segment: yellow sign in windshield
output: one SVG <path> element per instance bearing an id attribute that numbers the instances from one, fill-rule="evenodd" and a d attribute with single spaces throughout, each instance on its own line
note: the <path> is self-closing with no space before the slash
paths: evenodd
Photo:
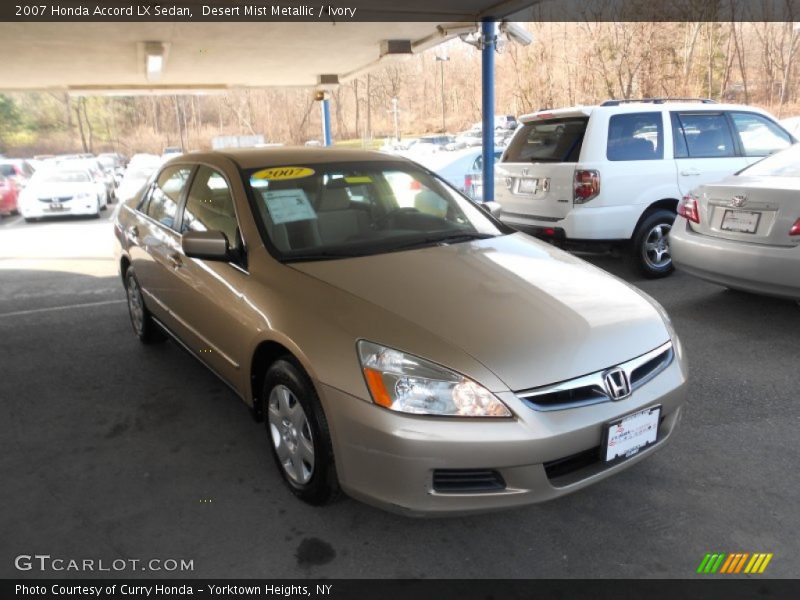
<path id="1" fill-rule="evenodd" d="M 292 166 L 287 166 L 283 167 L 275 167 L 261 170 L 250 176 L 255 179 L 262 179 L 274 181 L 296 179 L 308 177 L 314 174 L 314 170 L 306 167 Z"/>

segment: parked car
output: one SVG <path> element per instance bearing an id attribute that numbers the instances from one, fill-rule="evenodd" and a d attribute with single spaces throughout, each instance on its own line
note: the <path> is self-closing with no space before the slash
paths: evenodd
<path id="1" fill-rule="evenodd" d="M 114 173 L 105 170 L 100 162 L 95 158 L 90 158 L 80 157 L 61 160 L 57 163 L 59 169 L 75 169 L 80 170 L 85 169 L 89 171 L 93 179 L 99 183 L 103 184 L 105 191 L 102 204 L 104 209 L 107 204 L 111 204 L 116 197 L 116 181 Z"/>
<path id="2" fill-rule="evenodd" d="M 450 152 L 438 153 L 418 162 L 433 171 L 461 192 L 479 201 L 482 196 L 482 148 L 468 148 Z M 494 152 L 494 161 L 498 160 L 503 152 L 503 148 L 496 148 Z"/>
<path id="3" fill-rule="evenodd" d="M 455 136 L 446 135 L 437 135 L 425 136 L 409 141 L 405 149 L 397 152 L 402 156 L 414 159 L 424 157 L 434 153 L 447 150 L 449 145 L 452 145 L 457 142 Z"/>
<path id="4" fill-rule="evenodd" d="M 796 116 L 780 120 L 780 124 L 793 135 L 796 139 L 800 139 L 800 116 Z"/>
<path id="5" fill-rule="evenodd" d="M 265 423 L 270 451 L 289 489 L 302 500 L 318 505 L 332 500 L 340 489 L 357 498 L 391 510 L 415 514 L 457 513 L 510 507 L 559 497 L 627 468 L 665 444 L 678 422 L 688 383 L 684 353 L 663 309 L 642 292 L 592 265 L 503 225 L 428 171 L 403 158 L 355 150 L 301 148 L 253 150 L 238 149 L 179 157 L 166 162 L 143 193 L 120 207 L 115 224 L 118 259 L 134 333 L 144 343 L 172 336 L 232 387 Z M 421 183 L 415 206 L 400 206 L 394 189 L 408 177 Z"/>
<path id="6" fill-rule="evenodd" d="M 0 216 L 6 216 L 18 213 L 18 188 L 16 184 L 11 178 L 0 175 Z"/>
<path id="7" fill-rule="evenodd" d="M 731 288 L 800 300 L 800 145 L 796 144 L 718 182 L 700 186 L 687 195 L 679 207 L 678 216 L 670 233 L 670 244 L 676 267 L 701 278 Z"/>
<path id="8" fill-rule="evenodd" d="M 85 215 L 99 217 L 101 211 L 105 209 L 106 190 L 104 181 L 98 180 L 88 166 L 77 164 L 69 164 L 37 170 L 26 187 L 19 195 L 18 201 L 19 211 L 27 222 L 41 218 L 68 215 Z"/>
<path id="9" fill-rule="evenodd" d="M 140 157 L 135 161 L 133 159 L 125 171 L 117 191 L 117 195 L 121 202 L 125 202 L 137 194 L 146 183 L 147 181 L 163 162 L 161 158 L 155 155 L 150 155 L 150 159 L 145 155 L 137 155 Z"/>
<path id="10" fill-rule="evenodd" d="M 15 184 L 17 188 L 22 188 L 26 186 L 30 178 L 34 174 L 35 170 L 27 160 L 21 159 L 2 159 L 0 162 L 0 175 L 9 179 Z"/>
<path id="11" fill-rule="evenodd" d="M 689 102 L 655 100 L 626 102 L 613 100 L 600 105 L 544 111 L 521 117 L 521 123 L 496 170 L 496 199 L 503 209 L 499 217 L 507 224 L 564 245 L 588 244 L 627 247 L 643 275 L 662 278 L 673 270 L 668 237 L 680 199 L 693 188 L 734 173 L 770 153 L 790 146 L 795 140 L 770 114 L 758 108 L 705 101 Z"/>

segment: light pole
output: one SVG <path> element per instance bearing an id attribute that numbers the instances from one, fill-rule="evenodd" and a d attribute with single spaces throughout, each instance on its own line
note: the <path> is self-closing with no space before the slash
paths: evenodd
<path id="1" fill-rule="evenodd" d="M 446 103 L 444 83 L 444 63 L 450 60 L 448 56 L 441 55 L 437 55 L 436 60 L 440 65 L 441 96 L 442 106 L 442 133 L 446 133 Z"/>

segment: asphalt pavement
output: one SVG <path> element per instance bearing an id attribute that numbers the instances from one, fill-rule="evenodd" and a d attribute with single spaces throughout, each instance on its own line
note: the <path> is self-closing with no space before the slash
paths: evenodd
<path id="1" fill-rule="evenodd" d="M 231 391 L 174 343 L 144 348 L 131 334 L 123 292 L 111 255 L 109 211 L 101 220 L 64 220 L 29 225 L 16 218 L 0 220 L 0 478 L 0 577 L 91 576 L 93 572 L 19 572 L 14 566 L 15 556 L 36 553 L 71 559 L 192 559 L 192 572 L 119 572 L 118 576 L 259 577 L 491 577 L 691 577 L 706 552 L 767 552 L 775 554 L 763 577 L 794 577 L 800 574 L 800 478 L 796 475 L 800 457 L 800 308 L 795 303 L 724 290 L 681 273 L 656 282 L 637 278 L 622 259 L 593 255 L 589 260 L 642 288 L 665 305 L 686 348 L 690 363 L 690 398 L 679 428 L 665 449 L 619 475 L 560 500 L 510 511 L 467 517 L 421 520 L 389 514 L 347 498 L 325 508 L 306 507 L 286 490 L 268 454 L 266 433 Z"/>

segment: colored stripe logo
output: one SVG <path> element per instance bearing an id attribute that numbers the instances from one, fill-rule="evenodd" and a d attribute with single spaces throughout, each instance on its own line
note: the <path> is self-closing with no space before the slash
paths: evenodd
<path id="1" fill-rule="evenodd" d="M 717 573 L 724 574 L 762 574 L 773 557 L 773 553 L 706 553 L 696 571 L 699 574 L 713 574 Z"/>

